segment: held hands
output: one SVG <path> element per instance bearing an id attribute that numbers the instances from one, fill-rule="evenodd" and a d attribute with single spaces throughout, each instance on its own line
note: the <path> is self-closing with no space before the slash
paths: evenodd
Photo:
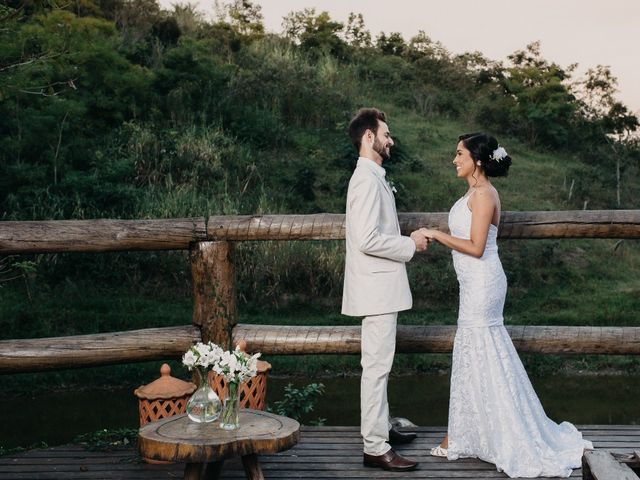
<path id="1" fill-rule="evenodd" d="M 436 240 L 436 237 L 439 232 L 438 230 L 424 228 L 424 227 L 417 230 L 420 232 L 427 238 L 429 242 Z"/>
<path id="2" fill-rule="evenodd" d="M 416 252 L 422 252 L 427 250 L 429 243 L 437 240 L 437 236 L 440 232 L 437 230 L 432 229 L 428 229 L 423 227 L 411 233 L 410 237 L 416 245 Z"/>
<path id="3" fill-rule="evenodd" d="M 416 246 L 416 252 L 422 252 L 427 250 L 429 242 L 430 241 L 423 231 L 427 229 L 422 228 L 411 233 L 410 237 L 414 242 Z"/>

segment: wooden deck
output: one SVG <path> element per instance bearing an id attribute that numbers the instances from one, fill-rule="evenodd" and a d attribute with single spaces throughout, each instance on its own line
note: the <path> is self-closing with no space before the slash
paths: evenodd
<path id="1" fill-rule="evenodd" d="M 507 478 L 504 474 L 498 473 L 493 465 L 478 460 L 466 459 L 453 462 L 428 456 L 427 451 L 439 442 L 445 431 L 444 427 L 419 427 L 414 429 L 420 436 L 412 444 L 396 449 L 405 455 L 421 462 L 419 470 L 403 474 L 362 467 L 362 445 L 357 427 L 303 427 L 299 444 L 293 449 L 274 455 L 261 456 L 261 462 L 266 479 L 373 479 L 378 478 L 403 479 L 471 479 Z M 82 446 L 70 445 L 30 451 L 0 458 L 0 479 L 174 479 L 182 477 L 183 464 L 161 465 L 150 465 L 141 461 L 133 447 L 106 452 L 94 452 L 85 450 Z M 585 426 L 579 427 L 586 438 L 593 441 L 595 447 L 615 453 L 630 453 L 634 450 L 640 450 L 640 426 Z M 235 459 L 226 461 L 222 478 L 245 478 L 240 462 Z M 576 469 L 571 478 L 582 478 L 581 469 Z"/>

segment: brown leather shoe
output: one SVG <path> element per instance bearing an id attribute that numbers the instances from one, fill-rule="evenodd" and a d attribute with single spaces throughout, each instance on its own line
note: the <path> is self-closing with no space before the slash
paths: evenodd
<path id="1" fill-rule="evenodd" d="M 398 472 L 414 470 L 418 464 L 417 462 L 407 459 L 399 455 L 391 448 L 389 451 L 382 455 L 376 456 L 364 453 L 363 465 L 368 467 L 381 468 L 388 471 L 394 471 Z"/>
<path id="2" fill-rule="evenodd" d="M 417 434 L 412 432 L 402 432 L 392 427 L 389 431 L 389 444 L 396 445 L 407 444 L 411 442 L 417 438 Z"/>

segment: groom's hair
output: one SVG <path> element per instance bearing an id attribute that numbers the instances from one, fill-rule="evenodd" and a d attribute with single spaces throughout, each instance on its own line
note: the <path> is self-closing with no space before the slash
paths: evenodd
<path id="1" fill-rule="evenodd" d="M 362 138 L 366 130 L 370 130 L 375 134 L 377 134 L 378 124 L 379 120 L 386 123 L 386 117 L 383 112 L 375 108 L 361 108 L 351 120 L 349 126 L 349 134 L 352 142 L 358 151 L 360 150 Z"/>

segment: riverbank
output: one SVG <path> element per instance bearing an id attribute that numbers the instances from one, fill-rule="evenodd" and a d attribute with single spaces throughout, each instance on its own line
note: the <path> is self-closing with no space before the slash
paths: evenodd
<path id="1" fill-rule="evenodd" d="M 99 389 L 116 389 L 125 385 L 132 389 L 152 381 L 159 376 L 161 361 L 48 372 L 7 375 L 0 376 L 0 386 L 4 398 L 70 391 L 78 392 Z M 577 356 L 565 356 L 545 354 L 524 354 L 520 356 L 530 377 L 546 377 L 557 376 L 589 378 L 594 377 L 617 377 L 640 376 L 640 359 L 636 356 L 581 355 Z M 319 355 L 297 356 L 271 356 L 264 358 L 272 364 L 270 378 L 286 381 L 315 381 L 319 378 L 352 378 L 360 376 L 359 355 Z M 451 354 L 396 354 L 392 374 L 393 378 L 420 375 L 433 375 L 448 376 L 450 372 Z M 191 375 L 177 360 L 167 360 L 174 376 L 188 380 Z"/>
<path id="2" fill-rule="evenodd" d="M 0 436 L 0 446 L 6 450 L 44 443 L 49 446 L 69 443 L 79 435 L 104 429 L 134 429 L 138 427 L 137 399 L 133 394 L 134 384 L 115 387 L 77 390 L 71 386 L 50 391 L 34 391 L 29 394 L 5 395 L 0 400 L 0 421 L 3 426 Z M 572 376 L 559 375 L 549 376 L 531 376 L 532 382 L 549 417 L 557 421 L 567 420 L 577 424 L 639 424 L 640 420 L 636 399 L 640 396 L 640 375 L 589 375 Z M 392 375 L 389 384 L 389 398 L 392 415 L 407 418 L 419 426 L 446 426 L 448 411 L 449 375 L 418 375 Z M 290 383 L 299 388 L 311 382 L 323 382 L 326 392 L 318 400 L 313 410 L 302 421 L 308 424 L 322 419 L 325 425 L 359 425 L 359 375 L 313 377 L 271 376 L 268 381 L 267 403 L 272 404 L 282 398 L 285 386 Z"/>

